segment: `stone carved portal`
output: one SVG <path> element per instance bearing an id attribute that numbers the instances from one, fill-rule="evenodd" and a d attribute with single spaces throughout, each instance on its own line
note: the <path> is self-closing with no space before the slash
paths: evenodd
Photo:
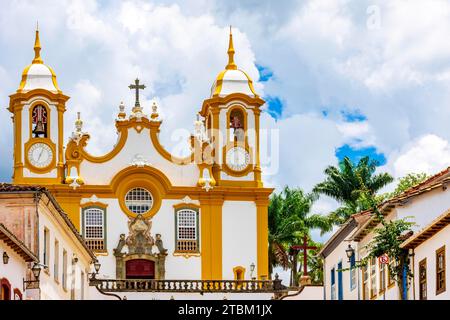
<path id="1" fill-rule="evenodd" d="M 140 214 L 133 219 L 130 219 L 128 223 L 129 233 L 127 237 L 122 233 L 117 246 L 114 250 L 114 255 L 116 258 L 116 278 L 119 279 L 160 279 L 165 279 L 165 261 L 167 254 L 167 250 L 163 246 L 162 238 L 160 234 L 156 234 L 156 241 L 151 235 L 151 229 L 152 223 L 150 219 L 146 219 Z M 158 252 L 152 252 L 155 245 Z"/>

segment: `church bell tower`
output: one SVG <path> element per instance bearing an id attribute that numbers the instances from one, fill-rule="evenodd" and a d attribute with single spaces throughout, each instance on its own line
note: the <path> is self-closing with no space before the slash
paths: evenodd
<path id="1" fill-rule="evenodd" d="M 214 163 L 212 170 L 217 185 L 229 186 L 263 187 L 261 176 L 260 153 L 260 141 L 259 136 L 261 107 L 265 102 L 255 91 L 252 80 L 246 72 L 238 68 L 234 59 L 235 51 L 233 41 L 233 35 L 230 28 L 228 52 L 228 62 L 224 70 L 219 73 L 213 84 L 210 97 L 204 101 L 202 108 L 199 114 L 203 117 L 207 134 L 214 145 Z"/>
<path id="2" fill-rule="evenodd" d="M 10 96 L 10 102 L 8 110 L 13 114 L 12 118 L 14 131 L 14 167 L 12 179 L 15 184 L 55 184 L 62 183 L 64 178 L 63 139 L 63 116 L 66 109 L 65 105 L 69 97 L 63 94 L 58 85 L 55 73 L 52 68 L 44 64 L 41 54 L 41 47 L 39 33 L 37 28 L 34 48 L 35 56 L 31 64 L 24 69 L 18 90 Z"/>

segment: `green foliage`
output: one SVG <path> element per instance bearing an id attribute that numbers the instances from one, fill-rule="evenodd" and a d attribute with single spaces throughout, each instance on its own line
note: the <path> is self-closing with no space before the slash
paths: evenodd
<path id="1" fill-rule="evenodd" d="M 292 268 L 292 263 L 289 259 L 288 251 L 290 246 L 296 244 L 300 243 L 300 239 L 305 235 L 309 236 L 310 229 L 319 229 L 324 233 L 332 230 L 332 225 L 329 219 L 325 216 L 318 214 L 311 214 L 310 210 L 317 196 L 313 194 L 306 194 L 300 189 L 292 189 L 285 187 L 281 193 L 272 195 L 269 206 L 268 213 L 269 241 L 269 272 L 272 273 L 274 266 L 280 266 L 285 269 Z"/>
<path id="2" fill-rule="evenodd" d="M 403 263 L 409 262 L 408 252 L 400 247 L 401 243 L 405 240 L 401 237 L 412 229 L 410 228 L 415 225 L 413 222 L 408 221 L 408 218 L 385 222 L 383 219 L 382 227 L 376 228 L 374 231 L 375 236 L 371 242 L 366 246 L 369 252 L 369 257 L 379 257 L 386 253 L 390 258 L 396 260 L 394 264 L 389 266 L 389 270 L 394 280 L 400 283 L 403 271 Z M 409 269 L 409 263 L 406 263 L 408 268 L 407 272 L 410 277 L 412 277 L 412 273 Z"/>
<path id="3" fill-rule="evenodd" d="M 354 192 L 362 189 L 362 185 L 372 194 L 374 194 L 394 179 L 387 173 L 375 174 L 376 168 L 378 162 L 367 157 L 361 158 L 356 166 L 348 157 L 344 157 L 344 159 L 339 163 L 339 167 L 330 166 L 325 170 L 326 178 L 324 182 L 320 183 L 314 188 L 314 192 L 332 197 L 338 201 L 344 203 L 354 203 L 358 200 L 359 194 Z"/>
<path id="4" fill-rule="evenodd" d="M 396 189 L 393 192 L 389 193 L 385 193 L 379 196 L 379 202 L 381 202 L 397 196 L 404 192 L 405 191 L 415 186 L 429 178 L 429 176 L 425 173 L 411 173 L 399 179 L 398 182 Z"/>
<path id="5" fill-rule="evenodd" d="M 341 224 L 347 220 L 352 214 L 372 208 L 373 195 L 382 188 L 394 179 L 387 173 L 375 174 L 377 161 L 372 160 L 368 157 L 362 157 L 356 165 L 347 157 L 343 157 L 345 158 L 339 163 L 339 167 L 330 166 L 325 170 L 326 178 L 322 183 L 317 184 L 313 190 L 314 193 L 326 195 L 333 198 L 342 204 L 342 206 L 330 214 L 329 218 L 336 224 Z M 364 189 L 364 194 L 360 191 Z"/>

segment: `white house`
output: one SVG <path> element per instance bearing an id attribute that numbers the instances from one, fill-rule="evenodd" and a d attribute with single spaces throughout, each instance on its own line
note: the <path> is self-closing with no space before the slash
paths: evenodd
<path id="1" fill-rule="evenodd" d="M 398 196 L 381 204 L 379 208 L 387 221 L 403 218 L 415 223 L 413 229 L 413 235 L 402 244 L 404 248 L 409 250 L 414 275 L 406 294 L 406 299 L 418 299 L 426 297 L 430 299 L 446 299 L 446 263 L 448 259 L 446 253 L 446 244 L 450 238 L 449 230 L 446 226 L 448 209 L 450 209 L 450 195 L 447 190 L 447 184 L 450 179 L 450 169 L 448 168 L 416 186 L 409 189 Z M 354 257 L 357 261 L 367 256 L 366 246 L 373 238 L 373 230 L 380 226 L 371 212 L 363 212 L 365 219 L 356 224 L 354 215 L 342 226 L 324 246 L 321 253 L 324 258 L 324 299 L 343 299 L 390 300 L 401 299 L 400 291 L 396 283 L 389 275 L 388 268 L 377 259 L 372 259 L 367 266 L 357 270 L 358 290 L 354 291 L 348 289 L 351 285 L 351 272 L 347 271 L 339 272 L 342 263 L 343 269 L 349 268 L 348 258 L 345 250 L 350 244 L 355 251 Z M 420 282 L 424 292 L 420 293 Z M 420 279 L 419 269 L 423 271 Z M 391 259 L 390 264 L 395 260 Z"/>
<path id="2" fill-rule="evenodd" d="M 28 267 L 28 263 L 33 263 L 38 262 L 38 258 L 30 249 L 2 224 L 0 223 L 0 293 L 0 300 L 23 300 L 24 298 L 23 279 L 27 278 Z"/>
<path id="3" fill-rule="evenodd" d="M 97 259 L 85 243 L 68 218 L 54 198 L 45 188 L 34 186 L 19 186 L 8 184 L 0 184 L 0 238 L 3 239 L 2 250 L 10 257 L 7 264 L 1 264 L 0 277 L 5 285 L 7 280 L 10 285 L 10 291 L 19 294 L 25 299 L 47 299 L 64 300 L 73 299 L 80 300 L 89 298 L 88 281 L 88 274 L 92 272 L 92 263 Z M 34 277 L 33 268 L 37 266 L 40 270 L 38 280 Z"/>

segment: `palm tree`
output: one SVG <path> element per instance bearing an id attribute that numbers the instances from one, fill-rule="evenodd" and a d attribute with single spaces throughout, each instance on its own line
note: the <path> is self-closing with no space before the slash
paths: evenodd
<path id="1" fill-rule="evenodd" d="M 331 214 L 330 218 L 334 219 L 338 224 L 348 219 L 350 215 L 359 211 L 369 209 L 371 205 L 363 195 L 364 194 L 374 196 L 378 191 L 389 183 L 393 181 L 393 177 L 386 173 L 375 174 L 376 169 L 378 162 L 367 157 L 362 157 L 356 165 L 348 157 L 344 157 L 344 159 L 340 162 L 338 167 L 332 166 L 327 167 L 325 171 L 326 177 L 325 181 L 318 184 L 314 187 L 313 192 L 320 194 L 326 195 L 342 203 L 343 206 Z"/>
<path id="2" fill-rule="evenodd" d="M 300 189 L 292 189 L 285 187 L 281 193 L 272 195 L 268 211 L 269 239 L 269 272 L 272 276 L 273 267 L 280 266 L 285 270 L 292 267 L 292 263 L 289 258 L 288 250 L 291 245 L 299 243 L 300 239 L 304 235 L 309 236 L 310 229 L 320 229 L 322 233 L 331 231 L 332 225 L 329 219 L 325 216 L 318 214 L 310 214 L 311 207 L 318 196 L 311 194 L 306 194 Z"/>

